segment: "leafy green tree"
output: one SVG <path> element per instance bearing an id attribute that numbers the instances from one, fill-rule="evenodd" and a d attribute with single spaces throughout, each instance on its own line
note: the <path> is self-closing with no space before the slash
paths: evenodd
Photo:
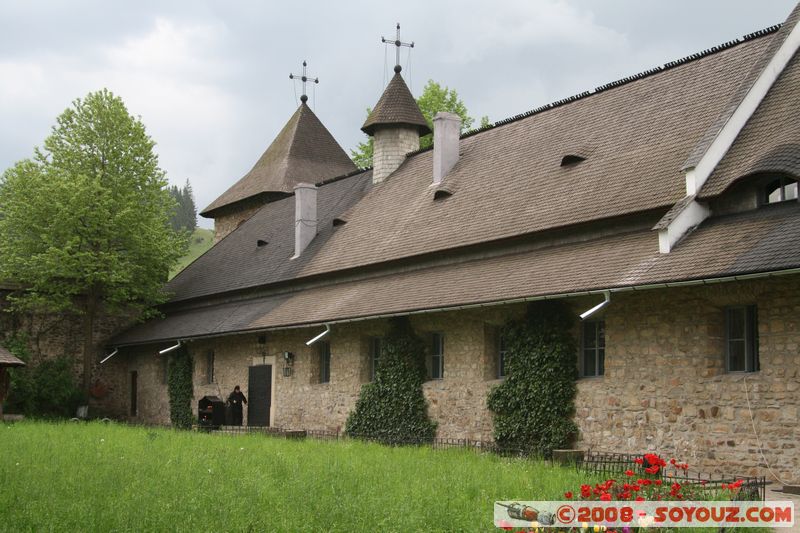
<path id="1" fill-rule="evenodd" d="M 464 103 L 460 99 L 456 90 L 448 87 L 442 87 L 439 83 L 429 80 L 422 93 L 417 99 L 417 103 L 431 130 L 433 129 L 433 117 L 440 111 L 453 113 L 459 115 L 462 121 L 461 128 L 462 133 L 469 130 L 474 122 L 474 118 L 470 116 Z M 368 137 L 367 141 L 359 143 L 355 149 L 351 149 L 351 158 L 358 168 L 367 168 L 372 166 L 374 137 Z M 429 134 L 420 138 L 420 148 L 427 148 L 433 144 L 433 135 Z M 481 120 L 481 126 L 488 125 L 488 117 L 484 116 Z M 371 109 L 367 108 L 367 117 L 371 113 Z"/>
<path id="2" fill-rule="evenodd" d="M 184 254 L 187 244 L 186 239 L 169 228 L 169 216 L 176 206 L 168 191 L 164 173 L 159 167 L 153 143 L 141 121 L 129 114 L 122 100 L 104 89 L 77 100 L 59 116 L 42 149 L 35 150 L 33 159 L 19 162 L 3 174 L 0 198 L 0 279 L 12 280 L 24 288 L 11 295 L 12 310 L 37 312 L 76 312 L 82 317 L 83 341 L 83 390 L 88 391 L 96 354 L 93 349 L 93 328 L 100 313 L 144 312 L 167 298 L 162 288 L 170 267 Z"/>

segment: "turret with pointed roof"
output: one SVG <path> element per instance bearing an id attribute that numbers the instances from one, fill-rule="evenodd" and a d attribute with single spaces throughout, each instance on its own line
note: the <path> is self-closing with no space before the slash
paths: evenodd
<path id="1" fill-rule="evenodd" d="M 290 195 L 295 185 L 302 182 L 315 183 L 356 170 L 355 166 L 346 153 L 305 102 L 302 103 L 250 171 L 201 212 L 201 216 L 215 219 L 215 240 L 219 240 L 250 216 L 264 204 Z"/>
<path id="2" fill-rule="evenodd" d="M 406 153 L 419 149 L 419 137 L 430 133 L 430 129 L 417 103 L 400 74 L 401 69 L 399 65 L 395 67 L 395 74 L 365 122 L 361 129 L 369 135 L 374 137 L 373 170 L 373 183 L 379 183 L 396 170 L 405 159 Z"/>

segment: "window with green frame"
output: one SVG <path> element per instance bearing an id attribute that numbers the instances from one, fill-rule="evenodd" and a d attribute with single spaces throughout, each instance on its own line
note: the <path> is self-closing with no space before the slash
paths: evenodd
<path id="1" fill-rule="evenodd" d="M 430 375 L 431 379 L 443 379 L 444 375 L 444 335 L 441 333 L 432 333 L 431 338 Z"/>
<path id="2" fill-rule="evenodd" d="M 382 339 L 379 337 L 370 337 L 368 341 L 369 344 L 368 351 L 370 363 L 370 380 L 374 381 L 376 373 L 377 366 L 380 358 L 381 347 L 381 343 Z"/>
<path id="3" fill-rule="evenodd" d="M 582 344 L 582 349 L 580 365 L 580 373 L 581 377 L 595 377 L 604 375 L 605 341 L 605 325 L 604 320 L 583 321 Z"/>
<path id="4" fill-rule="evenodd" d="M 330 341 L 318 341 L 319 367 L 319 383 L 326 383 L 330 382 L 330 366 L 331 360 Z"/>
<path id="5" fill-rule="evenodd" d="M 757 309 L 755 305 L 745 305 L 725 308 L 725 333 L 726 369 L 730 372 L 755 372 L 759 370 L 758 344 L 757 317 Z"/>

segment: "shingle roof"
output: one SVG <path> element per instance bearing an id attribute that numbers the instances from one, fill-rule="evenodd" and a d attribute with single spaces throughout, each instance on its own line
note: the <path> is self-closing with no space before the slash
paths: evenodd
<path id="1" fill-rule="evenodd" d="M 25 366 L 25 362 L 16 357 L 12 354 L 6 349 L 0 346 L 0 367 L 17 366 Z"/>
<path id="2" fill-rule="evenodd" d="M 681 163 L 729 102 L 740 83 L 776 36 L 774 30 L 656 70 L 511 120 L 460 140 L 461 158 L 441 185 L 453 195 L 434 202 L 432 186 L 432 152 L 424 151 L 410 156 L 386 181 L 373 188 L 369 172 L 328 181 L 319 190 L 320 233 L 300 258 L 293 261 L 293 198 L 271 202 L 170 282 L 174 295 L 165 320 L 139 325 L 115 342 L 134 343 L 188 336 L 217 334 L 488 302 L 795 268 L 800 266 L 800 210 L 797 205 L 777 206 L 740 215 L 708 219 L 669 254 L 659 254 L 657 237 L 649 228 L 685 195 Z M 552 239 L 557 229 L 591 227 L 611 235 L 491 256 L 482 251 L 507 246 L 511 238 Z M 758 123 L 758 113 L 797 102 L 800 65 L 792 61 L 747 127 Z M 650 226 L 609 230 L 612 219 L 637 213 Z M 586 161 L 561 168 L 562 156 L 572 153 L 588 153 Z M 768 129 L 753 128 L 751 142 L 763 148 Z M 782 141 L 777 159 L 792 162 L 794 154 Z M 334 229 L 333 218 L 347 221 Z M 760 150 L 761 159 L 774 152 Z M 258 238 L 270 243 L 258 248 Z M 736 143 L 729 155 L 735 159 Z"/>
<path id="3" fill-rule="evenodd" d="M 396 272 L 256 298 L 240 302 L 230 302 L 170 314 L 164 319 L 139 325 L 116 339 L 116 344 L 134 344 L 186 337 L 255 330 L 415 311 L 607 289 L 726 277 L 758 272 L 786 270 L 800 267 L 800 206 L 789 204 L 711 220 L 691 234 L 671 254 L 659 254 L 652 232 L 642 230 L 514 253 Z"/>
<path id="4" fill-rule="evenodd" d="M 287 280 L 298 276 L 319 250 L 323 248 L 333 235 L 345 226 L 333 228 L 333 219 L 342 216 L 372 188 L 371 171 L 364 171 L 359 173 L 321 185 L 318 191 L 318 233 L 298 259 L 289 260 L 294 252 L 294 220 L 295 198 L 291 196 L 268 204 L 168 282 L 166 290 L 174 294 L 173 301 L 199 297 Z M 258 240 L 267 241 L 267 245 L 257 246 Z"/>
<path id="5" fill-rule="evenodd" d="M 431 131 L 416 101 L 399 73 L 395 73 L 382 95 L 365 122 L 361 129 L 369 135 L 373 135 L 376 126 L 395 124 L 413 126 L 418 127 L 421 136 L 427 134 Z"/>
<path id="6" fill-rule="evenodd" d="M 798 98 L 800 83 L 800 55 L 795 55 L 753 115 L 742 130 L 726 155 L 705 183 L 699 194 L 702 199 L 718 195 L 739 179 L 753 173 L 774 171 L 800 175 L 800 105 Z"/>
<path id="7" fill-rule="evenodd" d="M 704 134 L 689 155 L 682 167 L 685 170 L 696 166 L 709 148 L 717 135 L 723 127 L 730 119 L 746 95 L 760 76 L 772 57 L 800 20 L 800 3 L 798 3 L 782 25 L 767 29 L 779 28 L 778 32 L 759 58 L 748 69 L 729 99 L 726 105 L 707 129 Z M 761 32 L 757 32 L 751 35 L 757 35 Z"/>
<path id="8" fill-rule="evenodd" d="M 201 212 L 202 216 L 213 217 L 216 210 L 234 203 L 268 192 L 291 193 L 295 184 L 302 182 L 314 183 L 350 172 L 356 169 L 354 164 L 330 133 L 306 104 L 302 103 L 275 139 L 248 173 L 215 200 Z"/>
<path id="9" fill-rule="evenodd" d="M 774 34 L 768 34 L 574 101 L 464 138 L 461 142 L 461 158 L 443 183 L 453 195 L 435 203 L 429 186 L 432 181 L 432 151 L 411 156 L 386 181 L 370 190 L 365 186 L 346 199 L 348 223 L 314 241 L 300 263 L 289 260 L 293 252 L 293 198 L 265 205 L 249 222 L 223 240 L 168 284 L 176 301 L 358 267 L 652 209 L 667 210 L 684 196 L 684 180 L 679 168 L 683 160 L 727 100 L 742 75 L 761 54 Z M 252 259 L 256 226 L 270 233 L 266 241 L 287 240 L 283 246 L 267 246 L 256 261 Z M 320 188 L 319 209 L 336 210 L 333 194 L 345 185 L 341 183 L 332 189 Z M 559 166 L 564 154 L 590 150 L 588 159 L 571 167 Z"/>

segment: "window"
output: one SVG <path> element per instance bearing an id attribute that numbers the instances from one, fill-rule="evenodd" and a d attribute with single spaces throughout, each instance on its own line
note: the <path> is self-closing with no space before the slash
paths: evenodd
<path id="1" fill-rule="evenodd" d="M 377 337 L 370 337 L 369 340 L 369 347 L 370 369 L 370 378 L 373 382 L 375 379 L 376 371 L 380 357 L 381 347 L 381 338 Z"/>
<path id="2" fill-rule="evenodd" d="M 502 333 L 498 333 L 497 340 L 497 351 L 498 355 L 497 364 L 497 378 L 504 378 L 506 374 L 505 366 L 507 349 L 506 340 Z"/>
<path id="3" fill-rule="evenodd" d="M 444 369 L 444 336 L 440 333 L 433 333 L 431 337 L 432 338 L 431 353 L 431 379 L 443 379 Z"/>
<path id="4" fill-rule="evenodd" d="M 755 305 L 731 307 L 726 309 L 725 331 L 726 353 L 726 367 L 729 372 L 754 372 L 759 370 L 758 351 L 757 314 Z"/>
<path id="5" fill-rule="evenodd" d="M 582 350 L 582 358 L 580 366 L 580 375 L 583 377 L 592 377 L 604 375 L 605 335 L 605 325 L 603 320 L 597 320 L 595 321 L 588 321 L 583 323 Z"/>
<path id="6" fill-rule="evenodd" d="M 211 350 L 206 353 L 206 376 L 208 384 L 213 384 L 215 381 L 214 367 L 215 363 L 215 351 Z"/>
<path id="7" fill-rule="evenodd" d="M 765 187 L 764 202 L 770 204 L 793 200 L 797 200 L 798 196 L 798 182 L 790 178 L 781 177 L 767 183 Z"/>
<path id="8" fill-rule="evenodd" d="M 319 383 L 326 383 L 330 382 L 330 364 L 331 360 L 330 343 L 329 341 L 318 341 L 319 359 Z"/>

